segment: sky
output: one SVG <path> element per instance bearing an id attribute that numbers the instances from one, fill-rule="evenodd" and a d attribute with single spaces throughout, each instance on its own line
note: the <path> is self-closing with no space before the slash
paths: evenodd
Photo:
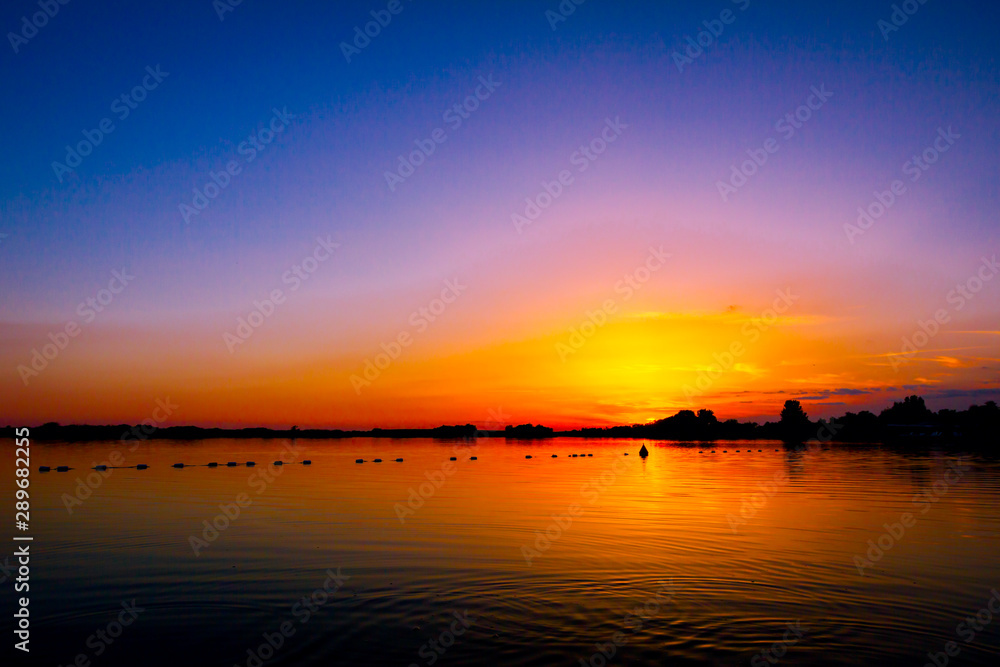
<path id="1" fill-rule="evenodd" d="M 893 3 L 701 2 L 349 2 L 69 2 L 44 16 L 37 1 L 13 0 L 0 9 L 3 140 L 0 155 L 0 423 L 120 423 L 163 418 L 158 401 L 176 405 L 162 423 L 359 428 L 474 423 L 482 427 L 528 422 L 565 427 L 638 423 L 705 406 L 721 418 L 774 419 L 786 399 L 799 399 L 813 418 L 883 407 L 916 392 L 935 410 L 1000 399 L 1000 281 L 997 277 L 1000 110 L 996 3 Z"/>

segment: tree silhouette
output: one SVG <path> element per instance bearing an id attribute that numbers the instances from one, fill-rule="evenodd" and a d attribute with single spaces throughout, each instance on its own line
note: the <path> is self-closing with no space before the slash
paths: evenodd
<path id="1" fill-rule="evenodd" d="M 917 424 L 926 423 L 932 420 L 935 414 L 926 407 L 923 397 L 912 395 L 907 397 L 901 402 L 894 402 L 893 406 L 881 412 L 879 418 L 884 424 Z"/>
<path id="2" fill-rule="evenodd" d="M 797 443 L 804 441 L 809 435 L 812 425 L 806 413 L 798 400 L 786 400 L 780 416 L 779 430 L 784 441 Z"/>
<path id="3" fill-rule="evenodd" d="M 705 409 L 700 409 L 697 414 L 699 420 L 707 425 L 710 425 L 718 423 L 718 420 L 714 414 L 713 410 Z"/>

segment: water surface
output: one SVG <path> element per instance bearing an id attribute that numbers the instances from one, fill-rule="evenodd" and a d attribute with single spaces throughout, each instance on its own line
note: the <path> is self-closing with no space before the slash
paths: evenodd
<path id="1" fill-rule="evenodd" d="M 639 459 L 640 441 L 560 439 L 534 442 L 355 439 L 295 441 L 265 440 L 150 441 L 132 451 L 122 442 L 32 445 L 32 664 L 70 664 L 81 652 L 96 665 L 172 664 L 257 665 L 261 652 L 269 665 L 538 665 L 751 664 L 762 650 L 777 648 L 781 664 L 922 665 L 953 640 L 961 651 L 950 664 L 996 665 L 1000 617 L 970 637 L 956 626 L 985 607 L 1000 581 L 1000 468 L 994 460 L 947 451 L 904 452 L 875 446 L 826 446 L 820 451 L 793 451 L 774 443 L 717 443 L 712 447 L 646 441 L 651 456 Z M 142 612 L 109 643 L 99 637 L 133 599 Z M 129 465 L 148 463 L 149 470 L 118 469 L 101 479 L 89 469 L 118 451 Z M 38 474 L 38 465 L 72 465 L 71 472 Z M 12 456 L 7 456 L 1 474 L 12 477 Z M 258 651 L 268 635 L 279 649 Z M 214 461 L 221 467 L 170 467 Z"/>

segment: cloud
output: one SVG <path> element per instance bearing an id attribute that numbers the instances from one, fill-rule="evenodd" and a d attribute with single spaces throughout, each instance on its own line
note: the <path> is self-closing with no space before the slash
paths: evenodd
<path id="1" fill-rule="evenodd" d="M 968 389 L 941 389 L 928 392 L 928 397 L 933 398 L 965 398 L 995 400 L 1000 398 L 1000 388 L 996 387 L 992 388 Z"/>

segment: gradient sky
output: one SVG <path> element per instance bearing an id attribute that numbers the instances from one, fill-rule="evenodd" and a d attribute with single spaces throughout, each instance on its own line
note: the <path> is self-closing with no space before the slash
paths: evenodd
<path id="1" fill-rule="evenodd" d="M 0 423 L 135 422 L 151 416 L 160 398 L 178 405 L 165 424 L 363 427 L 501 421 L 569 426 L 641 422 L 705 405 L 722 418 L 774 418 L 786 398 L 800 398 L 812 417 L 885 407 L 908 393 L 920 393 L 934 409 L 1000 399 L 1000 281 L 985 262 L 997 254 L 1000 99 L 996 3 L 926 3 L 886 40 L 877 22 L 891 20 L 891 3 L 706 2 L 676 3 L 587 1 L 552 29 L 559 2 L 410 2 L 348 63 L 340 46 L 388 2 L 321 3 L 244 1 L 220 19 L 210 0 L 182 2 L 70 2 L 14 52 L 9 36 L 0 50 L 4 135 L 0 168 Z M 392 191 L 384 175 L 439 127 L 448 139 Z M 115 127 L 61 183 L 52 166 L 106 117 Z M 178 208 L 235 159 L 242 168 L 201 213 L 186 222 Z M 725 202 L 716 184 L 770 139 L 777 151 Z M 530 225 L 517 229 L 511 219 L 566 169 L 574 180 Z M 229 346 L 224 337 L 276 288 L 285 298 L 244 343 Z M 907 189 L 862 235 L 844 231 L 897 178 Z M 403 332 L 413 341 L 360 392 L 350 380 Z M 168 75 L 122 120 L 111 105 L 158 65 Z M 732 22 L 679 72 L 675 56 L 726 9 Z M 251 163 L 240 144 L 273 120 L 275 108 L 295 115 Z M 319 237 L 340 245 L 297 289 L 282 277 L 314 252 Z M 443 114 L 476 91 L 481 76 L 501 83 L 457 129 Z M 791 136 L 775 124 L 807 102 L 814 87 L 833 93 Z M 558 346 L 610 299 L 615 309 L 574 354 Z M 77 309 L 123 270 L 135 277 L 99 314 Z M 579 148 L 600 137 L 609 119 L 628 126 L 581 173 Z M 956 137 L 915 182 L 904 165 L 950 130 Z M 72 321 L 80 330 L 36 375 L 24 376 L 35 356 Z M 431 306 L 451 279 L 465 288 L 426 328 L 413 313 Z M 17 0 L 0 10 L 0 28 L 17 33 L 38 4 Z M 940 310 L 948 319 L 909 356 L 902 345 Z M 990 277 L 970 299 L 952 292 L 978 274 Z M 652 247 L 671 255 L 657 270 L 643 274 Z M 786 289 L 795 299 L 776 319 L 767 311 Z M 630 294 L 619 281 L 637 272 L 648 280 Z M 744 347 L 731 361 L 724 355 L 735 342 Z"/>

